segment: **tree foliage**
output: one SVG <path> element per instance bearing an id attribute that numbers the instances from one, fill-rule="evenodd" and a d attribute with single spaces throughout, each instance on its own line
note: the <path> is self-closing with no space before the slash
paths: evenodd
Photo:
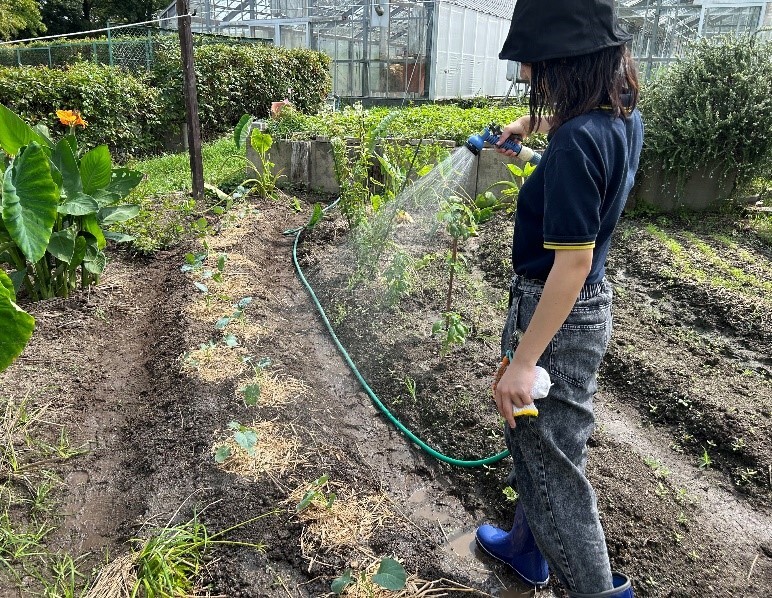
<path id="1" fill-rule="evenodd" d="M 26 32 L 34 34 L 46 31 L 46 28 L 42 21 L 38 3 L 34 0 L 0 0 L 0 39 L 4 40 L 11 40 L 17 38 L 19 33 Z"/>

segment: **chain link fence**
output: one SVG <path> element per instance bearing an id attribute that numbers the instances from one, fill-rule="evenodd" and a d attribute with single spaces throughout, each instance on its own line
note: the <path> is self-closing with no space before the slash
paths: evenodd
<path id="1" fill-rule="evenodd" d="M 145 70 L 150 71 L 153 67 L 157 51 L 172 44 L 179 44 L 177 29 L 165 29 L 157 27 L 138 26 L 108 29 L 106 35 L 98 38 L 73 36 L 57 41 L 30 42 L 23 45 L 0 45 L 0 66 L 35 66 L 62 67 L 77 62 L 86 61 L 125 68 L 131 71 Z M 194 46 L 216 43 L 237 44 L 271 43 L 271 40 L 225 36 L 212 34 L 193 33 Z"/>

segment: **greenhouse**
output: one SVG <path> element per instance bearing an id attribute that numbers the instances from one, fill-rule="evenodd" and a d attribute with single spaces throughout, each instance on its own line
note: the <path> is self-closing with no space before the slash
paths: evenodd
<path id="1" fill-rule="evenodd" d="M 496 58 L 508 30 L 515 0 L 473 2 L 469 0 L 191 0 L 194 31 L 267 39 L 285 47 L 306 47 L 327 52 L 333 59 L 332 69 L 335 95 L 343 97 L 438 99 L 484 95 L 503 96 L 510 90 L 505 64 Z M 618 0 L 620 17 L 634 36 L 632 51 L 641 64 L 642 76 L 649 77 L 654 69 L 678 57 L 687 41 L 700 36 L 752 33 L 772 23 L 772 3 L 750 0 Z M 175 15 L 173 4 L 158 16 L 164 19 Z"/>

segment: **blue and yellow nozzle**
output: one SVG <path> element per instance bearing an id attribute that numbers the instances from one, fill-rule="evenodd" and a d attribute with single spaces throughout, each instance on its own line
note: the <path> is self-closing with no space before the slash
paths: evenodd
<path id="1" fill-rule="evenodd" d="M 495 146 L 502 134 L 501 127 L 495 123 L 491 123 L 481 134 L 470 136 L 465 145 L 474 155 L 479 155 L 485 142 Z M 540 154 L 535 152 L 529 148 L 524 146 L 520 143 L 521 139 L 517 136 L 513 136 L 506 140 L 500 147 L 501 148 L 513 151 L 517 157 L 525 162 L 529 162 L 534 165 L 538 164 L 541 158 Z"/>

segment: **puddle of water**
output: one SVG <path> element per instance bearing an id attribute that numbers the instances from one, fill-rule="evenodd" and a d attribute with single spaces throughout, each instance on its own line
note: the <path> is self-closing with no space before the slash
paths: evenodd
<path id="1" fill-rule="evenodd" d="M 475 531 L 470 532 L 463 532 L 450 536 L 446 549 L 451 551 L 461 558 L 476 558 L 476 546 Z"/>

